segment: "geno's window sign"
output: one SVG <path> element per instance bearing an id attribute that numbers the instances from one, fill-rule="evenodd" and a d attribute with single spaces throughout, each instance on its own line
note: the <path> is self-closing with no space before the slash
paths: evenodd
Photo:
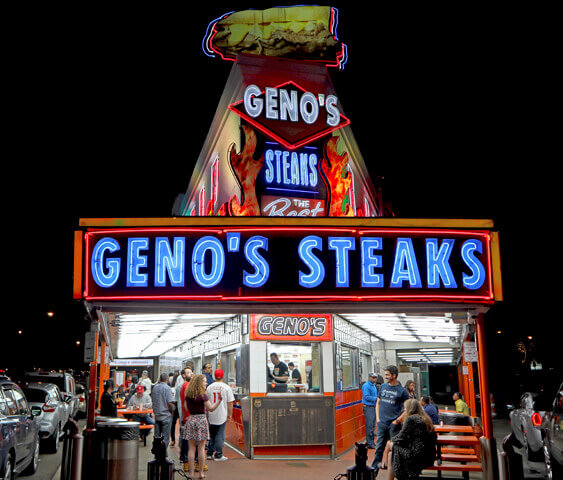
<path id="1" fill-rule="evenodd" d="M 250 338 L 257 340 L 286 340 L 319 341 L 331 341 L 333 338 L 332 319 L 332 315 L 326 314 L 276 314 L 272 315 L 250 314 Z"/>
<path id="2" fill-rule="evenodd" d="M 95 230 L 85 233 L 85 299 L 154 299 L 276 301 L 294 301 L 319 299 L 352 301 L 427 300 L 493 302 L 490 233 L 486 231 L 323 227 L 279 227 L 257 226 L 220 228 L 194 227 Z"/>

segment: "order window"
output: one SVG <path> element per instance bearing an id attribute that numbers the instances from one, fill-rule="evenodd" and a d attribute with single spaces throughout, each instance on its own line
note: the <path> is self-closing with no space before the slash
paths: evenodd
<path id="1" fill-rule="evenodd" d="M 267 343 L 267 391 L 271 393 L 321 393 L 320 348 L 318 343 Z"/>
<path id="2" fill-rule="evenodd" d="M 224 373 L 224 381 L 230 386 L 234 393 L 238 393 L 237 376 L 236 362 L 237 356 L 237 350 L 230 350 L 232 351 L 222 352 L 221 355 L 221 367 Z"/>
<path id="3" fill-rule="evenodd" d="M 342 390 L 358 388 L 359 386 L 358 363 L 358 350 L 355 348 L 343 345 L 339 345 L 337 359 L 337 390 L 342 391 Z"/>

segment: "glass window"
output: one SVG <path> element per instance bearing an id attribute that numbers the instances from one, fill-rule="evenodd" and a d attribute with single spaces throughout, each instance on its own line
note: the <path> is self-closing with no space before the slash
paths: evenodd
<path id="1" fill-rule="evenodd" d="M 4 396 L 3 391 L 4 390 L 0 389 L 0 414 L 6 416 L 10 415 L 5 397 Z"/>
<path id="2" fill-rule="evenodd" d="M 16 401 L 17 406 L 18 410 L 18 414 L 23 415 L 27 414 L 28 412 L 28 405 L 26 400 L 22 392 L 17 388 L 13 388 L 12 392 Z"/>
<path id="3" fill-rule="evenodd" d="M 267 391 L 274 393 L 301 393 L 305 392 L 314 393 L 321 392 L 320 348 L 318 343 L 301 343 L 297 344 L 283 343 L 267 343 Z"/>
<path id="4" fill-rule="evenodd" d="M 355 389 L 359 387 L 358 362 L 358 349 L 340 344 L 339 351 L 340 354 L 337 363 L 337 390 Z"/>
<path id="5" fill-rule="evenodd" d="M 12 391 L 11 389 L 6 389 L 5 388 L 4 393 L 9 414 L 10 415 L 16 415 L 17 413 L 17 407 L 15 399 L 13 396 Z"/>
<path id="6" fill-rule="evenodd" d="M 364 382 L 368 381 L 368 374 L 373 371 L 372 360 L 371 356 L 364 353 L 361 353 L 360 358 L 361 356 L 361 362 L 360 369 L 361 367 L 360 376 L 360 383 L 364 384 Z"/>
<path id="7" fill-rule="evenodd" d="M 234 393 L 238 392 L 237 378 L 236 359 L 237 359 L 236 350 L 232 350 L 230 351 L 221 353 L 221 368 L 224 373 L 224 381 L 230 386 Z"/>
<path id="8" fill-rule="evenodd" d="M 32 388 L 25 388 L 24 391 L 26 397 L 29 402 L 44 403 L 48 402 L 47 401 L 47 392 L 44 391 L 40 389 Z"/>

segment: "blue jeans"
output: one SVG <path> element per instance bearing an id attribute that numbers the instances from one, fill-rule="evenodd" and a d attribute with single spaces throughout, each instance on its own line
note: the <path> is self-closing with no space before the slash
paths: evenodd
<path id="1" fill-rule="evenodd" d="M 155 424 L 155 432 L 153 436 L 158 437 L 162 436 L 166 447 L 167 448 L 169 444 L 172 421 L 172 415 L 167 416 L 160 419 L 156 419 Z"/>
<path id="2" fill-rule="evenodd" d="M 382 460 L 384 450 L 388 440 L 390 439 L 390 430 L 391 422 L 377 422 L 377 440 L 376 444 L 374 460 L 373 459 L 372 467 L 376 469 L 376 477 L 377 475 L 377 466 Z"/>
<path id="3" fill-rule="evenodd" d="M 376 415 L 374 406 L 363 405 L 363 412 L 365 419 L 366 441 L 367 445 L 373 447 L 375 446 L 374 441 L 374 435 Z"/>
<path id="4" fill-rule="evenodd" d="M 144 422 L 147 424 L 151 425 L 155 425 L 155 422 L 153 418 L 149 415 L 140 415 L 142 416 L 137 415 L 133 415 L 132 420 L 135 421 L 140 422 Z"/>
<path id="5" fill-rule="evenodd" d="M 223 455 L 223 449 L 225 438 L 225 433 L 226 421 L 224 424 L 218 425 L 209 424 L 210 437 L 207 448 L 207 455 L 211 455 L 215 454 L 215 458 L 221 458 Z"/>

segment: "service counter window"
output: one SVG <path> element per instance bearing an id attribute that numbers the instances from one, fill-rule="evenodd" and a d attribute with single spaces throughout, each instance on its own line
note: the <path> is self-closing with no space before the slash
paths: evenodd
<path id="1" fill-rule="evenodd" d="M 359 361 L 358 356 L 358 349 L 337 343 L 337 382 L 336 386 L 338 391 L 355 389 L 359 388 L 359 370 L 358 365 Z"/>
<path id="2" fill-rule="evenodd" d="M 320 349 L 319 343 L 267 343 L 267 392 L 272 393 L 318 393 L 322 392 L 321 384 Z"/>

